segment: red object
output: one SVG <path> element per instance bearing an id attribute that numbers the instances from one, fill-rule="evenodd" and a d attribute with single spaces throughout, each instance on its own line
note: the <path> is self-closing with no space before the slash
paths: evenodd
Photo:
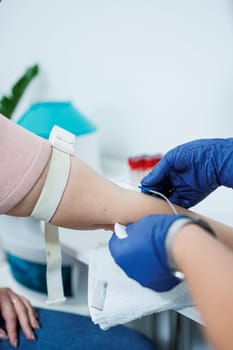
<path id="1" fill-rule="evenodd" d="M 145 154 L 140 156 L 130 157 L 128 159 L 128 164 L 131 170 L 141 170 L 146 171 L 151 169 L 152 168 L 161 160 L 162 156 L 161 154 L 151 155 L 149 155 Z"/>

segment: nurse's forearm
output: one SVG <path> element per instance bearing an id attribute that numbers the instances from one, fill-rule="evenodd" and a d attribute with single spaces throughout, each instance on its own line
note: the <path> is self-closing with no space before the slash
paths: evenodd
<path id="1" fill-rule="evenodd" d="M 232 273 L 233 261 L 233 255 L 231 250 L 230 250 L 204 230 L 197 226 L 189 224 L 183 227 L 176 237 L 173 243 L 173 256 L 179 269 L 184 273 L 186 279 L 192 296 L 196 305 L 201 313 L 202 318 L 205 324 L 204 331 L 215 349 L 224 350 L 232 349 L 233 339 L 232 325 L 233 323 L 233 305 L 232 301 L 233 289 L 233 277 Z"/>
<path id="2" fill-rule="evenodd" d="M 55 225 L 76 229 L 86 229 L 107 228 L 112 229 L 115 221 L 125 225 L 136 221 L 141 217 L 152 214 L 172 214 L 171 209 L 165 201 L 154 197 L 137 192 L 126 190 L 114 184 L 98 174 L 82 161 L 76 158 L 72 158 L 71 170 L 68 182 L 61 201 L 56 212 L 51 221 Z M 33 209 L 43 187 L 47 174 L 49 165 L 48 164 L 39 180 L 28 195 L 13 209 L 8 212 L 9 215 L 22 216 L 29 216 Z M 208 219 L 213 228 L 224 241 L 233 241 L 227 238 L 232 234 L 233 236 L 233 229 L 227 226 Z M 177 207 L 178 212 L 182 212 L 194 216 L 198 215 Z"/>

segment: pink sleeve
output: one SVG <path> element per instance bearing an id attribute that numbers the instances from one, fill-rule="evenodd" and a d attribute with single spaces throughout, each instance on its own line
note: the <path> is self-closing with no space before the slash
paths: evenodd
<path id="1" fill-rule="evenodd" d="M 20 202 L 30 191 L 39 178 L 45 167 L 50 157 L 51 149 L 49 142 L 33 134 L 1 115 L 0 116 L 0 213 L 4 213 Z"/>

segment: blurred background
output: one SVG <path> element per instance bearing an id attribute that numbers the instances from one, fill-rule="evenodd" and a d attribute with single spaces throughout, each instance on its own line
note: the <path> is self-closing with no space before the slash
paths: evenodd
<path id="1" fill-rule="evenodd" d="M 227 137 L 232 135 L 233 117 L 233 4 L 231 0 L 164 1 L 150 0 L 120 0 L 116 1 L 102 0 L 75 0 L 59 1 L 3 0 L 0 5 L 0 38 L 1 42 L 0 71 L 0 93 L 5 93 L 22 71 L 33 63 L 38 63 L 42 71 L 30 89 L 17 110 L 19 116 L 28 107 L 28 103 L 44 100 L 71 100 L 94 122 L 100 127 L 100 149 L 102 153 L 122 159 L 130 155 L 145 152 L 165 151 L 174 146 L 194 138 L 209 137 Z"/>

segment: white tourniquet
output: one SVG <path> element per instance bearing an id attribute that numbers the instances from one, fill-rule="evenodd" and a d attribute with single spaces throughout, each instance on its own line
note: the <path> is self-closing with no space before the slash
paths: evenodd
<path id="1" fill-rule="evenodd" d="M 66 130 L 62 129 L 58 126 L 54 126 L 51 132 L 49 140 L 52 146 L 53 146 L 49 169 L 43 188 L 31 215 L 37 219 L 45 221 L 45 240 L 47 264 L 46 276 L 48 297 L 47 304 L 61 303 L 65 301 L 61 270 L 62 266 L 61 249 L 59 239 L 59 228 L 49 223 L 56 211 L 62 198 L 69 177 L 71 162 L 71 156 L 74 152 L 73 146 L 74 144 L 75 136 Z"/>
<path id="2" fill-rule="evenodd" d="M 53 216 L 60 202 L 69 176 L 70 168 L 70 154 L 65 153 L 53 147 L 49 170 L 47 176 L 45 183 L 42 190 L 39 198 L 35 206 L 31 215 L 35 218 L 39 220 L 44 220 L 45 222 L 49 222 Z"/>
<path id="3" fill-rule="evenodd" d="M 105 330 L 113 326 L 126 323 L 150 314 L 171 309 L 177 309 L 193 305 L 193 303 L 189 295 L 186 283 L 182 282 L 170 291 L 161 293 L 155 292 L 147 288 L 142 287 L 139 283 L 127 277 L 126 275 L 114 261 L 109 251 L 108 247 L 102 247 L 92 251 L 90 255 L 88 283 L 88 305 L 92 320 L 94 323 L 99 325 L 101 329 Z"/>

